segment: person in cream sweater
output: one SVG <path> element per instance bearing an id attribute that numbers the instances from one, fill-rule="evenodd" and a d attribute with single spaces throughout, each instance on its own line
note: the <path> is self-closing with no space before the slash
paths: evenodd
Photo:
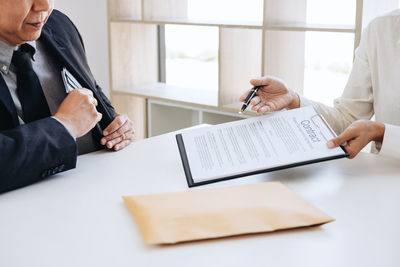
<path id="1" fill-rule="evenodd" d="M 359 46 L 356 51 L 354 64 L 349 79 L 341 97 L 334 100 L 334 106 L 330 107 L 306 98 L 287 88 L 284 82 L 278 78 L 268 76 L 251 80 L 250 83 L 255 86 L 262 86 L 255 97 L 251 100 L 252 109 L 260 113 L 280 110 L 284 108 L 289 109 L 312 105 L 323 115 L 338 135 L 337 137 L 327 142 L 327 146 L 332 148 L 343 144 L 350 155 L 353 159 L 369 142 L 374 141 L 372 152 L 393 157 L 400 159 L 400 10 L 395 10 L 385 15 L 375 18 L 364 30 Z M 239 100 L 244 101 L 248 93 L 247 91 Z M 370 119 L 375 115 L 375 120 Z"/>

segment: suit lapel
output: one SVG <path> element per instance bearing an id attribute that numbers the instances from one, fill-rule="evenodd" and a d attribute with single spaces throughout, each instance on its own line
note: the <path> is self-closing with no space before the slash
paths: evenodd
<path id="1" fill-rule="evenodd" d="M 41 35 L 40 40 L 46 43 L 51 52 L 60 62 L 62 66 L 67 68 L 80 84 L 86 88 L 93 90 L 93 86 L 91 81 L 90 76 L 87 72 L 86 68 L 80 64 L 79 56 L 74 54 L 73 49 L 65 47 L 64 43 L 58 38 L 56 31 L 53 31 L 50 25 L 46 24 L 42 31 Z"/>
<path id="2" fill-rule="evenodd" d="M 0 105 L 2 104 L 7 112 L 9 114 L 6 114 L 6 118 L 1 118 L 1 124 L 0 129 L 3 129 L 8 128 L 13 126 L 14 127 L 19 125 L 19 122 L 16 108 L 15 107 L 13 100 L 9 91 L 9 89 L 4 80 L 1 74 L 0 76 Z M 3 125 L 4 123 L 8 125 L 7 126 Z M 12 125 L 10 125 L 10 121 Z"/>
<path id="3" fill-rule="evenodd" d="M 55 59 L 57 59 L 61 67 L 66 67 L 68 70 L 74 77 L 84 88 L 91 89 L 96 96 L 97 92 L 95 85 L 91 79 L 91 74 L 87 72 L 89 68 L 85 65 L 85 58 L 81 59 L 82 55 L 78 54 L 74 49 L 73 45 L 69 43 L 65 43 L 70 41 L 62 37 L 58 37 L 57 32 L 63 29 L 52 29 L 51 25 L 47 23 L 42 30 L 42 33 L 40 39 L 42 41 L 46 44 L 50 52 Z M 95 140 L 99 140 L 102 136 L 102 131 L 100 126 L 97 123 L 95 127 L 92 131 L 92 134 Z M 99 142 L 95 142 L 98 149 L 102 148 Z"/>

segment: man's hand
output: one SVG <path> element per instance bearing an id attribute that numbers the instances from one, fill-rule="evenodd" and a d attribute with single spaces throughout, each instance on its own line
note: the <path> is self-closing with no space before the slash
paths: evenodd
<path id="1" fill-rule="evenodd" d="M 254 107 L 251 109 L 259 113 L 263 113 L 273 111 L 277 111 L 286 108 L 291 109 L 300 107 L 300 101 L 298 95 L 294 92 L 288 89 L 284 82 L 277 78 L 270 76 L 260 78 L 256 79 L 253 79 L 249 82 L 254 86 L 262 86 L 255 97 L 251 100 L 250 104 Z M 250 89 L 240 97 L 240 101 L 244 102 L 246 98 L 250 91 Z"/>
<path id="2" fill-rule="evenodd" d="M 133 141 L 134 137 L 134 133 L 133 124 L 131 120 L 129 119 L 127 115 L 123 114 L 121 115 L 117 115 L 113 121 L 104 129 L 103 133 L 104 137 L 101 139 L 100 143 L 110 149 L 112 148 L 116 151 L 120 150 L 129 145 Z"/>
<path id="3" fill-rule="evenodd" d="M 61 104 L 54 116 L 62 122 L 71 132 L 76 138 L 80 137 L 84 135 L 90 131 L 102 118 L 102 114 L 97 112 L 96 108 L 97 104 L 97 100 L 93 96 L 92 91 L 83 88 L 71 91 Z"/>
<path id="4" fill-rule="evenodd" d="M 327 142 L 328 148 L 333 148 L 343 144 L 350 156 L 348 157 L 351 159 L 355 157 L 370 141 L 382 142 L 385 130 L 385 125 L 381 123 L 367 120 L 358 120 L 360 121 L 353 122 L 342 134 L 335 138 Z"/>

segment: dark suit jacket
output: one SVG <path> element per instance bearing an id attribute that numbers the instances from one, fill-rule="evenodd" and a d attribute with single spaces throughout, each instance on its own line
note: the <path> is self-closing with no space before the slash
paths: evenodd
<path id="1" fill-rule="evenodd" d="M 76 167 L 77 153 L 77 145 L 64 126 L 52 118 L 47 118 L 23 125 L 19 125 L 17 112 L 5 81 L 0 74 L 0 193 L 14 189 L 33 183 L 53 174 Z M 91 131 L 97 145 L 102 135 L 100 128 L 105 128 L 115 115 L 115 111 L 93 77 L 87 62 L 83 43 L 80 35 L 73 23 L 61 12 L 54 10 L 47 22 L 43 28 L 40 40 L 45 44 L 50 55 L 56 60 L 61 72 L 62 67 L 66 67 L 74 76 L 82 86 L 91 90 L 99 102 L 98 111 L 104 115 L 101 122 Z"/>

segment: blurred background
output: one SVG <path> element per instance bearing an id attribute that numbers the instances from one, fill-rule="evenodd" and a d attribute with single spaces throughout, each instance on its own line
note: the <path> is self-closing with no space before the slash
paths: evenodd
<path id="1" fill-rule="evenodd" d="M 77 26 L 85 43 L 88 60 L 94 76 L 120 112 L 128 113 L 135 122 L 139 139 L 203 123 L 215 124 L 240 119 L 236 112 L 238 95 L 250 87 L 248 80 L 253 77 L 269 74 L 283 78 L 290 88 L 312 99 L 332 106 L 333 99 L 341 95 L 351 70 L 355 48 L 358 44 L 362 29 L 375 17 L 399 7 L 399 0 L 108 0 L 55 0 L 55 7 L 68 15 Z M 109 44 L 115 45 L 109 50 Z"/>

